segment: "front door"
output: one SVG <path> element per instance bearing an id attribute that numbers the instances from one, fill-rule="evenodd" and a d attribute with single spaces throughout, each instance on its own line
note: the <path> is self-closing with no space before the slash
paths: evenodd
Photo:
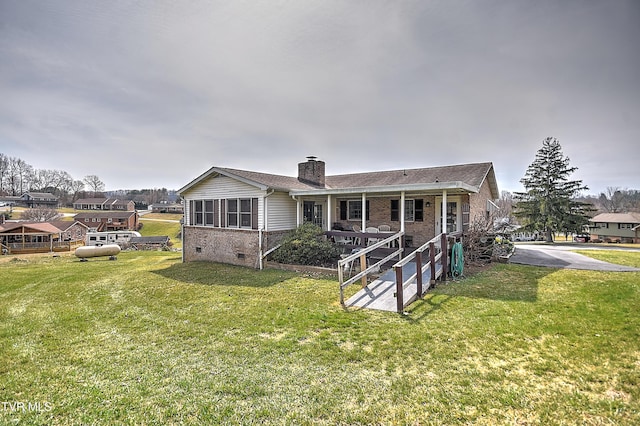
<path id="1" fill-rule="evenodd" d="M 303 201 L 303 216 L 304 222 L 311 222 L 318 226 L 322 228 L 323 226 L 323 213 L 322 204 L 316 203 L 313 201 Z"/>
<path id="2" fill-rule="evenodd" d="M 446 224 L 445 229 L 446 233 L 456 232 L 457 231 L 462 230 L 461 221 L 461 203 L 458 199 L 451 200 L 452 196 L 448 198 L 447 203 L 445 221 Z M 437 208 L 435 216 L 435 225 L 436 235 L 442 233 L 442 199 L 440 198 L 436 203 Z"/>

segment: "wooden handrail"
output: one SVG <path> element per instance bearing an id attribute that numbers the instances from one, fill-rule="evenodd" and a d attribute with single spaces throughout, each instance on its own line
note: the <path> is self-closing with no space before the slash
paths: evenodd
<path id="1" fill-rule="evenodd" d="M 431 280 L 437 279 L 436 263 L 440 261 L 442 268 L 440 278 L 446 280 L 448 257 L 448 237 L 457 237 L 462 235 L 462 232 L 455 232 L 450 234 L 443 233 L 433 238 L 406 257 L 392 266 L 396 274 L 396 286 L 397 312 L 402 312 L 411 301 L 405 303 L 404 298 L 404 288 L 409 285 L 415 280 L 417 288 L 416 297 L 421 298 L 424 292 L 423 289 L 422 275 L 429 267 L 431 274 Z M 404 280 L 402 268 L 412 261 L 416 262 L 416 272 Z M 422 265 L 422 253 L 427 250 L 429 251 L 429 260 L 426 264 Z M 440 253 L 436 254 L 436 245 L 439 242 Z M 425 290 L 429 288 L 431 283 L 429 284 Z"/>
<path id="2" fill-rule="evenodd" d="M 367 284 L 366 280 L 369 273 L 378 270 L 380 266 L 397 256 L 401 256 L 404 250 L 401 243 L 404 232 L 401 231 L 371 245 L 365 247 L 338 261 L 337 269 L 340 286 L 340 303 L 344 306 L 344 288 L 361 279 L 364 288 Z M 372 265 L 366 268 L 366 258 L 368 254 L 375 250 L 390 245 L 394 240 L 398 240 L 398 249 Z M 360 259 L 361 271 L 357 274 L 345 281 L 344 278 L 344 267 L 357 259 Z M 348 234 L 353 234 L 364 239 L 367 235 L 371 238 L 380 238 L 382 234 L 376 234 L 358 233 L 354 232 Z"/>

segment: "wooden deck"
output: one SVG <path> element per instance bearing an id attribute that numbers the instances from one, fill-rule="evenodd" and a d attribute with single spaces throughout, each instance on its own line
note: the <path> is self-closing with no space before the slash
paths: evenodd
<path id="1" fill-rule="evenodd" d="M 390 269 L 377 279 L 363 288 L 345 302 L 346 307 L 364 308 L 394 312 L 397 312 L 396 287 L 396 275 L 394 269 Z M 418 299 L 416 283 L 414 279 L 413 283 L 405 284 L 404 289 L 404 299 L 406 304 L 410 303 Z M 403 276 L 407 277 L 415 274 L 416 270 L 415 263 L 411 262 L 403 267 Z M 423 274 L 424 291 L 428 290 L 431 279 L 431 274 L 429 268 Z M 442 267 L 439 263 L 436 267 L 436 276 L 440 276 L 442 271 Z"/>

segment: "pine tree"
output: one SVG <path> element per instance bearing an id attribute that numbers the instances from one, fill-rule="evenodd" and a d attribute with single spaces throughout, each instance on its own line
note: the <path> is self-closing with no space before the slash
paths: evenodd
<path id="1" fill-rule="evenodd" d="M 582 191 L 589 189 L 579 180 L 569 180 L 570 176 L 578 167 L 571 167 L 569 158 L 564 156 L 560 144 L 556 138 L 549 137 L 543 140 L 542 148 L 538 150 L 534 161 L 528 168 L 525 175 L 521 180 L 526 192 L 515 192 L 516 202 L 514 215 L 520 219 L 527 230 L 535 232 L 545 232 L 546 242 L 553 242 L 553 233 L 557 231 L 574 232 L 580 232 L 582 227 L 588 220 L 589 205 L 572 200 Z"/>

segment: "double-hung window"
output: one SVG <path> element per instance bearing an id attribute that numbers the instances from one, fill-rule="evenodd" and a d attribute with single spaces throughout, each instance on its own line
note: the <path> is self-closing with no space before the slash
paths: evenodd
<path id="1" fill-rule="evenodd" d="M 252 204 L 251 199 L 240 199 L 240 226 L 244 228 L 252 228 Z"/>
<path id="2" fill-rule="evenodd" d="M 238 199 L 227 199 L 227 227 L 238 227 Z"/>
<path id="3" fill-rule="evenodd" d="M 360 200 L 348 200 L 348 220 L 361 220 L 362 218 L 362 201 Z"/>
<path id="4" fill-rule="evenodd" d="M 423 221 L 423 199 L 406 199 L 404 207 L 404 218 L 405 222 Z M 400 215 L 400 200 L 391 200 L 391 204 L 390 209 L 391 214 L 390 221 L 399 221 Z"/>
<path id="5" fill-rule="evenodd" d="M 252 228 L 252 221 L 253 213 L 252 204 L 252 199 L 249 198 L 245 199 L 227 199 L 227 227 Z"/>
<path id="6" fill-rule="evenodd" d="M 205 221 L 204 224 L 208 226 L 213 226 L 214 224 L 214 201 L 212 200 L 205 200 L 204 203 L 204 217 Z"/>

